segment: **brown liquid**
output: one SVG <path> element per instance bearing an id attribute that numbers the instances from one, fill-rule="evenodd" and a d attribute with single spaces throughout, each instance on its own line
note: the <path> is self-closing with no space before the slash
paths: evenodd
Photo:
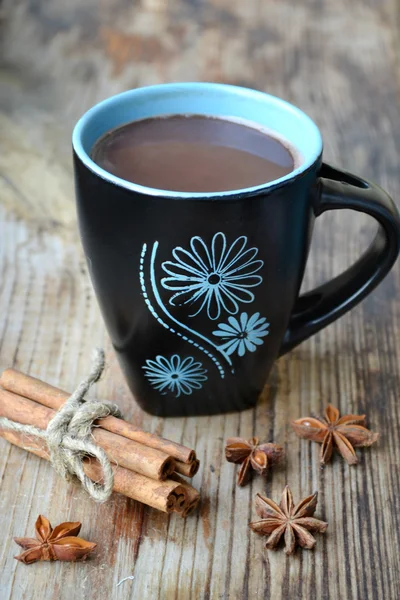
<path id="1" fill-rule="evenodd" d="M 210 117 L 177 115 L 175 116 L 151 118 L 130 123 L 109 132 L 96 143 L 92 152 L 92 159 L 105 170 L 125 180 L 149 187 L 172 191 L 195 192 L 218 192 L 245 188 L 262 184 L 275 180 L 294 170 L 294 157 L 281 142 L 253 127 L 231 121 Z"/>

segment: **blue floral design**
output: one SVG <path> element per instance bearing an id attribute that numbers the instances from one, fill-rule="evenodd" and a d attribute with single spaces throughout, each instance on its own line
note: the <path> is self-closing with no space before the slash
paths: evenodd
<path id="1" fill-rule="evenodd" d="M 218 347 L 229 355 L 237 351 L 239 356 L 243 356 L 246 351 L 254 352 L 256 348 L 264 343 L 263 337 L 268 335 L 269 324 L 264 317 L 260 317 L 260 313 L 257 312 L 250 317 L 245 312 L 240 315 L 240 321 L 232 316 L 227 319 L 229 324 L 223 323 L 218 324 L 219 329 L 213 332 L 214 335 L 220 337 L 225 343 Z"/>
<path id="2" fill-rule="evenodd" d="M 190 317 L 198 315 L 203 309 L 207 310 L 208 317 L 213 320 L 220 318 L 221 311 L 225 311 L 230 314 L 237 314 L 239 310 L 239 303 L 252 303 L 255 297 L 250 289 L 260 285 L 263 280 L 261 276 L 256 274 L 263 266 L 263 260 L 256 259 L 258 248 L 247 248 L 247 236 L 240 236 L 228 247 L 225 234 L 219 232 L 214 235 L 209 249 L 200 237 L 196 236 L 190 240 L 190 251 L 178 246 L 171 252 L 175 261 L 167 261 L 162 264 L 163 271 L 170 276 L 162 279 L 161 283 L 164 288 L 176 292 L 169 300 L 170 305 L 195 304 L 197 309 Z"/>
<path id="3" fill-rule="evenodd" d="M 147 377 L 154 388 L 164 394 L 168 391 L 175 393 L 177 399 L 181 394 L 190 395 L 194 389 L 202 389 L 202 383 L 208 379 L 206 375 L 207 370 L 203 368 L 201 362 L 195 362 L 194 357 L 188 357 L 182 360 L 178 355 L 174 355 L 169 359 L 159 355 L 153 360 L 146 360 L 146 364 L 143 368 Z"/>

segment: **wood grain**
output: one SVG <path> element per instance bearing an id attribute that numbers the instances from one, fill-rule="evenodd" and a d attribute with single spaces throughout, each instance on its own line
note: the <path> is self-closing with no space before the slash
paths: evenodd
<path id="1" fill-rule="evenodd" d="M 271 92 L 299 105 L 317 121 L 324 135 L 326 160 L 377 181 L 396 198 L 399 194 L 398 159 L 400 152 L 399 6 L 396 0 L 306 0 L 294 3 L 289 0 L 168 0 L 106 0 L 100 3 L 95 0 L 3 0 L 1 5 L 0 136 L 0 369 L 11 365 L 68 390 L 86 373 L 93 345 L 106 346 L 108 370 L 92 394 L 117 401 L 131 422 L 197 449 L 202 466 L 192 482 L 204 495 L 200 511 L 185 521 L 153 511 L 117 495 L 106 505 L 94 505 L 77 486 L 59 480 L 47 463 L 0 440 L 0 597 L 5 599 L 136 598 L 190 600 L 399 599 L 398 553 L 400 533 L 399 505 L 400 397 L 400 276 L 398 264 L 383 284 L 355 310 L 279 361 L 256 409 L 226 416 L 161 420 L 145 414 L 131 400 L 104 329 L 88 278 L 76 230 L 69 137 L 76 119 L 96 101 L 133 86 L 176 80 L 214 80 L 251 86 Z M 262 539 L 250 532 L 247 523 L 255 517 L 253 502 L 256 491 L 278 498 L 287 481 L 297 498 L 319 489 L 318 516 L 329 522 L 327 534 L 319 537 L 315 551 L 299 553 L 291 558 L 264 550 Z M 383 434 L 378 447 L 359 452 L 360 465 L 350 468 L 337 457 L 321 472 L 318 463 L 318 446 L 297 439 L 288 426 L 289 419 L 320 412 L 329 400 L 346 412 L 366 413 L 373 429 Z M 344 269 L 367 245 L 376 226 L 365 216 L 341 212 L 322 215 L 317 224 L 304 286 L 308 289 Z M 85 564 L 47 564 L 25 567 L 12 559 L 17 549 L 11 537 L 31 535 L 37 514 L 44 513 L 54 523 L 68 519 L 83 521 L 82 537 L 98 542 L 97 554 Z M 235 467 L 223 459 L 224 439 L 231 435 L 254 436 L 284 444 L 288 460 L 264 482 L 260 478 L 241 490 L 235 486 Z"/>

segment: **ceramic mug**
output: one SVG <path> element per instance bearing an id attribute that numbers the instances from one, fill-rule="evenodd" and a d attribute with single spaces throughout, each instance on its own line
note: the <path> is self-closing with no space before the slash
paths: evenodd
<path id="1" fill-rule="evenodd" d="M 322 139 L 316 124 L 298 108 L 262 92 L 226 85 L 202 83 L 175 83 L 131 90 L 110 98 L 93 107 L 78 122 L 73 133 L 73 142 L 77 207 L 81 236 L 92 281 L 111 340 L 133 395 L 144 410 L 161 416 L 211 414 L 248 408 L 255 404 L 275 359 L 342 315 L 371 292 L 391 268 L 399 252 L 400 226 L 399 215 L 390 197 L 379 187 L 370 182 L 322 163 Z M 105 132 L 131 121 L 168 114 L 192 114 L 245 119 L 275 132 L 297 150 L 302 160 L 292 172 L 272 182 L 244 189 L 214 193 L 184 193 L 148 188 L 117 178 L 94 163 L 89 156 L 94 144 Z M 357 262 L 337 278 L 299 297 L 315 218 L 325 211 L 343 208 L 364 212 L 378 220 L 379 230 L 371 246 Z"/>

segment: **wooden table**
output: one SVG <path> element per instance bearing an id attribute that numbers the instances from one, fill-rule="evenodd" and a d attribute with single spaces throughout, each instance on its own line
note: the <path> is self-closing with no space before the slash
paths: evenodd
<path id="1" fill-rule="evenodd" d="M 137 598 L 160 599 L 399 599 L 399 474 L 400 429 L 399 390 L 400 275 L 398 265 L 382 285 L 356 309 L 279 361 L 257 409 L 226 416 L 162 420 L 143 413 L 129 395 L 99 315 L 77 235 L 71 165 L 70 134 L 75 120 L 96 101 L 130 87 L 174 80 L 215 80 L 264 89 L 299 105 L 315 119 L 324 134 L 326 159 L 377 181 L 396 197 L 400 192 L 398 159 L 400 150 L 398 27 L 399 4 L 394 0 L 186 0 L 136 0 L 68 0 L 4 0 L 1 5 L 2 59 L 0 74 L 0 368 L 11 365 L 70 390 L 87 371 L 93 346 L 106 346 L 109 368 L 95 392 L 98 397 L 115 399 L 132 422 L 197 448 L 202 467 L 193 482 L 204 494 L 200 512 L 185 521 L 165 515 L 116 495 L 105 505 L 95 505 L 77 486 L 60 480 L 46 463 L 0 440 L 0 598 L 5 599 Z M 255 515 L 253 500 L 257 491 L 278 498 L 287 481 L 298 498 L 319 489 L 318 515 L 330 522 L 326 536 L 319 536 L 315 552 L 298 552 L 293 558 L 263 549 L 263 540 L 249 531 L 248 523 Z M 320 412 L 329 400 L 345 412 L 366 413 L 373 429 L 382 433 L 379 446 L 359 453 L 359 466 L 350 468 L 338 456 L 322 471 L 318 464 L 318 446 L 296 438 L 288 425 L 289 419 Z M 304 287 L 309 288 L 339 272 L 358 256 L 372 237 L 375 226 L 367 217 L 340 212 L 323 215 L 317 224 Z M 12 536 L 31 535 L 37 514 L 45 514 L 53 521 L 82 520 L 84 537 L 99 543 L 96 555 L 85 564 L 47 563 L 26 567 L 13 559 L 17 549 Z M 288 460 L 264 482 L 259 478 L 242 490 L 235 486 L 235 467 L 224 460 L 224 441 L 229 435 L 258 436 L 284 444 Z"/>

